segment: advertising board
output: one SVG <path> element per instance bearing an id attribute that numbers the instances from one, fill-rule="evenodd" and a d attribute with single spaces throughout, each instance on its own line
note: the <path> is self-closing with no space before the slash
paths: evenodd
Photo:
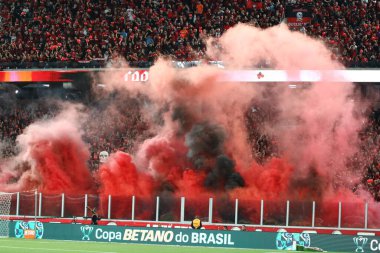
<path id="1" fill-rule="evenodd" d="M 343 252 L 380 252 L 380 237 L 370 236 L 360 236 L 317 234 L 280 232 L 278 233 L 214 230 L 173 229 L 167 228 L 150 228 L 136 227 L 114 226 L 99 226 L 75 224 L 37 223 L 36 227 L 33 222 L 26 222 L 18 221 L 10 223 L 10 229 L 14 233 L 10 235 L 17 238 L 26 238 L 29 234 L 29 230 L 35 231 L 35 239 L 42 239 L 66 240 L 81 241 L 128 243 L 168 245 L 187 246 L 196 246 L 213 247 L 234 248 L 284 250 L 295 250 L 296 246 L 300 246 L 308 248 L 319 248 L 326 251 Z"/>

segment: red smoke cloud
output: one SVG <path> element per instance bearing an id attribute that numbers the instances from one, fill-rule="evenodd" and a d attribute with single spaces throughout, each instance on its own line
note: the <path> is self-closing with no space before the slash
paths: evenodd
<path id="1" fill-rule="evenodd" d="M 113 217 L 126 217 L 122 215 L 131 213 L 131 201 L 126 197 L 136 196 L 137 201 L 148 202 L 151 206 L 146 210 L 152 210 L 152 204 L 148 201 L 152 198 L 152 193 L 155 187 L 155 183 L 152 177 L 145 173 L 139 173 L 135 165 L 133 164 L 131 156 L 121 151 L 111 155 L 109 162 L 100 167 L 99 172 L 99 177 L 101 184 L 100 192 L 102 193 L 101 198 L 101 208 L 100 213 L 105 214 L 107 213 L 108 204 L 108 195 L 113 196 L 112 204 L 114 208 L 113 211 Z M 140 214 L 135 218 L 139 219 L 149 217 L 149 212 Z"/>
<path id="2" fill-rule="evenodd" d="M 131 211 L 130 196 L 135 195 L 141 212 L 137 215 L 139 219 L 154 219 L 155 197 L 161 196 L 161 215 L 178 221 L 179 211 L 178 198 L 186 197 L 186 218 L 196 215 L 207 216 L 208 198 L 215 197 L 214 219 L 233 221 L 235 199 L 239 199 L 239 221 L 259 222 L 260 199 L 266 200 L 265 212 L 267 221 L 273 223 L 283 222 L 286 200 L 302 202 L 311 206 L 311 201 L 317 201 L 317 224 L 322 226 L 334 223 L 337 219 L 337 201 L 356 202 L 370 201 L 367 193 L 360 191 L 352 192 L 353 185 L 359 182 L 362 168 L 348 169 L 347 160 L 360 150 L 358 136 L 364 118 L 360 115 L 354 116 L 355 102 L 349 99 L 353 92 L 353 84 L 330 83 L 327 79 L 296 90 L 288 89 L 287 84 L 248 84 L 225 82 L 217 82 L 222 70 L 207 66 L 177 70 L 164 60 L 160 60 L 150 69 L 150 82 L 146 84 L 127 83 L 108 74 L 103 78 L 108 90 L 122 90 L 132 96 L 139 94 L 146 100 L 142 113 L 153 137 L 136 143 L 137 151 L 131 154 L 118 152 L 110 156 L 108 162 L 100 167 L 97 175 L 101 212 L 105 213 L 109 194 L 115 196 L 112 205 L 112 217 L 121 217 Z M 94 191 L 95 184 L 85 166 L 88 156 L 87 148 L 81 139 L 80 120 L 58 117 L 46 123 L 36 123 L 28 127 L 19 138 L 23 152 L 16 158 L 28 161 L 30 169 L 10 171 L 19 175 L 18 185 L 0 184 L 1 189 L 23 190 L 37 187 L 44 192 L 84 193 Z M 299 33 L 290 32 L 285 26 L 279 26 L 263 30 L 244 25 L 239 25 L 227 31 L 219 40 L 218 48 L 210 41 L 208 55 L 224 61 L 226 69 L 252 68 L 266 60 L 272 69 L 296 70 L 301 69 L 341 69 L 342 65 L 331 60 L 331 53 L 322 43 Z M 255 145 L 264 135 L 269 145 L 277 148 L 260 161 L 253 155 L 260 150 Z M 295 222 L 306 225 L 312 212 L 303 215 L 301 208 L 293 211 L 293 215 L 304 218 Z M 373 221 L 380 216 L 371 206 L 370 213 Z M 247 123 L 247 111 L 252 115 L 252 122 Z M 361 217 L 361 208 L 351 211 Z M 266 111 L 263 117 L 259 117 L 261 111 Z M 255 135 L 249 132 L 253 127 Z M 113 110 L 124 105 L 118 104 Z"/>
<path id="3" fill-rule="evenodd" d="M 17 139 L 18 144 L 21 152 L 9 166 L 7 171 L 12 171 L 12 180 L 14 183 L 1 185 L 2 190 L 13 191 L 33 190 L 36 189 L 41 192 L 53 194 L 58 194 L 62 193 L 75 194 L 93 193 L 96 190 L 90 173 L 87 167 L 87 161 L 89 158 L 88 146 L 81 140 L 82 131 L 80 129 L 79 119 L 82 115 L 75 106 L 69 106 L 65 105 L 65 110 L 55 118 L 48 120 L 44 120 L 34 123 L 25 129 L 23 133 Z"/>

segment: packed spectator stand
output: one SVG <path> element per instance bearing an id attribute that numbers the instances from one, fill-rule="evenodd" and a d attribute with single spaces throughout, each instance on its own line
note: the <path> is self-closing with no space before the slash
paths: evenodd
<path id="1" fill-rule="evenodd" d="M 108 62 L 116 61 L 118 57 L 124 57 L 132 66 L 147 67 L 160 55 L 166 55 L 181 61 L 189 61 L 202 58 L 205 54 L 204 38 L 209 36 L 218 37 L 225 31 L 239 22 L 248 23 L 261 28 L 266 28 L 284 22 L 284 9 L 287 4 L 310 4 L 312 8 L 312 23 L 300 30 L 322 40 L 333 49 L 334 56 L 350 67 L 379 67 L 380 57 L 379 45 L 380 31 L 379 17 L 380 3 L 375 0 L 342 0 L 300 1 L 278 0 L 236 0 L 232 1 L 210 0 L 94 0 L 90 1 L 86 0 L 7 0 L 0 3 L 0 68 L 17 68 L 92 67 L 103 67 Z"/>
<path id="2" fill-rule="evenodd" d="M 231 1 L 213 0 L 128 0 L 7 0 L 0 3 L 0 69 L 12 68 L 103 67 L 107 63 L 117 61 L 119 57 L 125 58 L 132 66 L 147 67 L 160 55 L 165 55 L 180 61 L 198 60 L 206 56 L 204 40 L 207 36 L 218 37 L 231 27 L 239 22 L 248 23 L 261 28 L 267 28 L 285 22 L 284 10 L 287 4 L 299 4 L 300 1 L 274 0 L 235 0 Z M 300 31 L 324 41 L 333 50 L 331 55 L 350 67 L 380 67 L 380 52 L 379 48 L 380 30 L 380 2 L 373 0 L 323 0 L 319 1 L 301 1 L 312 6 L 312 22 Z M 116 117 L 106 120 L 107 115 L 103 115 L 104 120 L 87 124 L 84 139 L 89 145 L 91 154 L 88 167 L 95 170 L 99 165 L 99 152 L 106 150 L 111 153 L 117 150 L 132 151 L 135 141 L 149 134 L 139 112 L 139 107 L 131 100 L 127 116 L 128 121 L 122 121 Z M 16 154 L 15 145 L 16 138 L 26 126 L 38 119 L 55 116 L 57 109 L 45 103 L 35 102 L 27 105 L 22 103 L 0 108 L 0 142 L 7 145 L 0 146 L 0 158 L 6 158 Z M 275 141 L 258 131 L 259 127 L 251 127 L 249 134 L 253 155 L 260 163 L 276 154 Z M 376 200 L 380 200 L 380 157 L 369 157 L 374 161 L 366 161 L 361 165 L 367 172 L 362 181 L 370 190 Z M 377 149 L 379 142 L 380 126 L 379 113 L 377 112 L 371 117 L 372 123 L 361 133 L 364 153 Z M 247 113 L 246 119 L 248 123 L 260 117 L 271 117 L 264 108 L 256 108 L 266 113 Z M 114 131 L 105 131 L 112 125 Z M 99 115 L 97 110 L 88 113 Z"/>
<path id="3" fill-rule="evenodd" d="M 90 155 L 88 167 L 92 170 L 96 170 L 99 166 L 99 152 L 106 151 L 110 153 L 118 151 L 132 152 L 134 147 L 135 141 L 141 141 L 141 138 L 146 138 L 147 128 L 140 112 L 139 104 L 133 99 L 127 99 L 123 101 L 126 106 L 124 111 L 115 112 L 117 115 L 101 109 L 96 105 L 92 105 L 91 109 L 88 108 L 83 112 L 89 115 L 83 129 L 84 131 L 83 139 L 89 146 Z M 17 103 L 6 105 L 7 102 L 0 96 L 0 104 L 4 105 L 0 109 L 0 166 L 2 160 L 15 156 L 18 152 L 16 141 L 18 135 L 22 134 L 25 128 L 34 122 L 40 120 L 47 120 L 57 115 L 61 108 L 56 104 L 54 100 L 45 99 L 29 100 L 18 100 Z"/>

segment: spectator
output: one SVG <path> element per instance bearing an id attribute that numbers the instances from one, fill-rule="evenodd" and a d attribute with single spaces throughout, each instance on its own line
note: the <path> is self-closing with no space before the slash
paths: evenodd
<path id="1" fill-rule="evenodd" d="M 91 220 L 91 222 L 92 220 L 91 225 L 98 225 L 98 221 L 101 220 L 100 216 L 97 214 L 96 209 L 97 208 L 93 208 L 87 207 L 91 212 L 92 213 Z"/>

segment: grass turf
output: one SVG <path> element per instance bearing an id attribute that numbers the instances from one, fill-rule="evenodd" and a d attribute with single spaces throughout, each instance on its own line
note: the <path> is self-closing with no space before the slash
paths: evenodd
<path id="1" fill-rule="evenodd" d="M 55 253 L 122 253 L 191 253 L 265 253 L 279 253 L 285 251 L 267 250 L 259 250 L 237 249 L 216 248 L 196 247 L 170 246 L 147 245 L 137 244 L 111 243 L 88 242 L 74 241 L 41 240 L 10 239 L 0 239 L 0 253 L 42 253 L 46 252 Z"/>

